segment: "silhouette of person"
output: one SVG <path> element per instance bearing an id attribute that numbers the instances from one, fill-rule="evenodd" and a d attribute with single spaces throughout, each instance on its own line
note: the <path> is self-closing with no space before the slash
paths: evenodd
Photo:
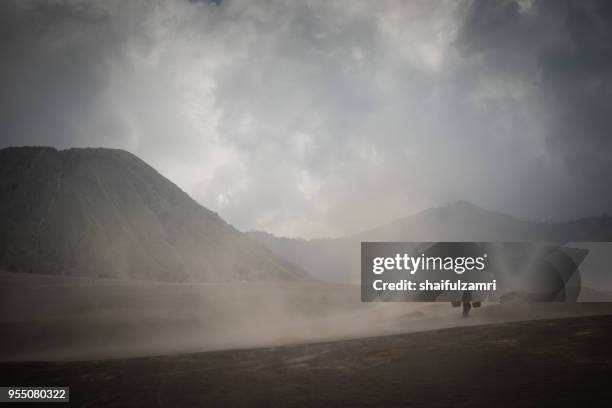
<path id="1" fill-rule="evenodd" d="M 471 291 L 464 291 L 461 299 L 463 307 L 463 317 L 467 317 L 472 307 L 472 295 Z"/>

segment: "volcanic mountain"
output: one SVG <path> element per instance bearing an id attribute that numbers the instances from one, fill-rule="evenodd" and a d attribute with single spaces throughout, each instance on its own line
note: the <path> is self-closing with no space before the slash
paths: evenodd
<path id="1" fill-rule="evenodd" d="M 224 221 L 215 213 L 201 206 L 175 185 L 137 157 L 123 150 L 95 148 L 59 150 L 46 147 L 9 147 L 0 152 L 0 269 L 24 272 L 171 281 L 281 281 L 310 279 L 305 272 L 283 260 Z"/>
<path id="2" fill-rule="evenodd" d="M 360 267 L 360 241 L 397 241 L 420 242 L 459 241 L 534 241 L 577 242 L 612 241 L 612 217 L 606 215 L 589 217 L 573 221 L 563 222 L 541 222 L 524 220 L 508 215 L 489 211 L 465 201 L 459 201 L 446 206 L 428 209 L 414 215 L 399 219 L 374 229 L 343 237 L 306 240 L 280 237 L 262 231 L 251 231 L 247 233 L 253 238 L 270 248 L 275 254 L 307 271 L 317 278 L 339 282 L 358 282 Z M 596 253 L 592 253 L 589 257 L 594 258 Z"/>

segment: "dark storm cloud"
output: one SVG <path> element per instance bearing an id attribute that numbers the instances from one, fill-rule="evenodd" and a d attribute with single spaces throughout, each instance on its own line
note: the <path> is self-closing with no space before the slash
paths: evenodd
<path id="1" fill-rule="evenodd" d="M 310 1 L 226 1 L 1 2 L 0 145 L 104 146 L 125 148 L 141 156 L 199 200 L 241 228 L 258 228 L 291 235 L 339 234 L 364 228 L 428 207 L 463 198 L 492 209 L 534 218 L 570 218 L 612 210 L 612 158 L 609 131 L 612 119 L 610 2 L 515 1 L 422 1 L 400 2 Z"/>
<path id="2" fill-rule="evenodd" d="M 22 2 L 0 2 L 0 48 L 1 52 L 0 75 L 1 92 L 0 97 L 0 119 L 3 144 L 17 144 L 70 145 L 79 143 L 82 138 L 87 139 L 78 127 L 79 120 L 94 106 L 98 94 L 102 93 L 107 81 L 104 60 L 112 58 L 113 50 L 108 42 L 112 34 L 109 29 L 108 16 L 105 12 L 90 5 L 53 2 L 30 3 Z M 104 42 L 91 43 L 92 38 L 109 38 Z"/>
<path id="3" fill-rule="evenodd" d="M 542 132 L 550 161 L 559 161 L 559 178 L 566 172 L 567 178 L 561 187 L 557 210 L 563 210 L 566 216 L 576 215 L 574 211 L 596 213 L 612 208 L 612 193 L 608 187 L 612 178 L 612 48 L 612 3 L 605 1 L 535 1 L 527 10 L 522 11 L 519 3 L 510 1 L 498 2 L 479 1 L 474 4 L 467 16 L 458 40 L 458 47 L 466 58 L 480 59 L 482 65 L 489 68 L 489 75 L 507 79 L 512 78 L 529 83 L 536 89 L 544 125 Z M 545 185 L 541 185 L 542 190 L 548 190 Z"/>

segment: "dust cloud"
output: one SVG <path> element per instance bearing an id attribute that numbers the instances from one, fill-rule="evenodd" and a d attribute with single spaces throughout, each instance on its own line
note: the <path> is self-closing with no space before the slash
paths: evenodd
<path id="1" fill-rule="evenodd" d="M 460 326 L 542 318 L 611 313 L 612 307 L 605 303 L 518 305 L 488 305 L 476 310 L 470 318 L 462 319 L 458 310 L 445 303 L 360 303 L 359 286 L 310 282 L 270 283 L 237 282 L 233 283 L 163 283 L 10 273 L 2 272 L 0 276 L 2 291 L 0 298 L 0 325 L 4 334 L 0 340 L 0 361 L 84 360 L 146 356 L 241 348 L 264 347 L 329 340 L 366 337 Z"/>

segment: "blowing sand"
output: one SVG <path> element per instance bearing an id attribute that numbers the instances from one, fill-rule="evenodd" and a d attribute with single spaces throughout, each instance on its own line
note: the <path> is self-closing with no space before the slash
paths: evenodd
<path id="1" fill-rule="evenodd" d="M 612 314 L 612 305 L 605 303 L 514 305 L 491 304 L 474 310 L 469 318 L 463 319 L 458 310 L 445 303 L 361 303 L 358 286 L 310 283 L 276 284 L 175 284 L 109 280 L 7 273 L 1 273 L 0 320 L 0 361 L 57 361 L 136 357 L 241 348 L 274 346 L 331 340 L 359 338 L 446 328 L 526 320 L 602 314 Z"/>

